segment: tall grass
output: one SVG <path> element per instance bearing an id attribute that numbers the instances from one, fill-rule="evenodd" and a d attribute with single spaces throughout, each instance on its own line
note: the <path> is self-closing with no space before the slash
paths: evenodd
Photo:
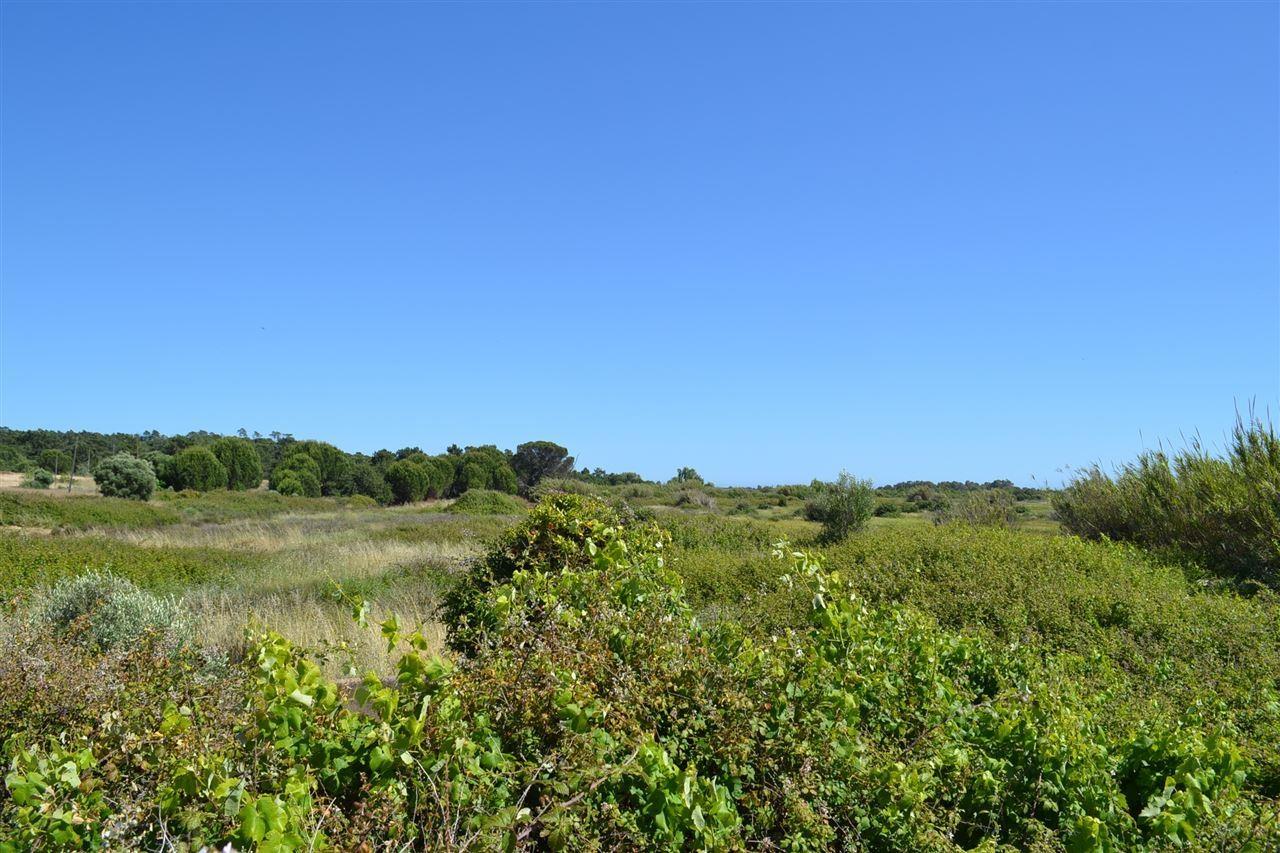
<path id="1" fill-rule="evenodd" d="M 1054 509 L 1066 530 L 1089 539 L 1105 537 L 1183 553 L 1213 571 L 1236 578 L 1257 580 L 1272 586 L 1280 586 L 1280 440 L 1271 424 L 1252 416 L 1247 420 L 1238 417 L 1224 456 L 1215 456 L 1197 439 L 1171 455 L 1162 449 L 1146 452 L 1121 468 L 1113 478 L 1095 466 L 1053 497 Z"/>

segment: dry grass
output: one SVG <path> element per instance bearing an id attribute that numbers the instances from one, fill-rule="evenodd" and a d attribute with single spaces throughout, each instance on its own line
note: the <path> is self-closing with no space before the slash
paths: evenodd
<path id="1" fill-rule="evenodd" d="M 68 495 L 68 478 L 65 474 L 57 476 L 53 486 L 48 489 L 25 489 L 22 485 L 29 475 L 19 472 L 0 472 L 0 489 L 9 489 L 35 492 L 40 494 L 63 495 Z M 70 495 L 94 495 L 98 493 L 96 483 L 91 476 L 83 475 L 77 475 L 71 485 Z"/>
<path id="2" fill-rule="evenodd" d="M 295 642 L 335 649 L 330 674 L 341 675 L 350 662 L 361 670 L 370 668 L 386 674 L 390 661 L 377 623 L 394 613 L 403 625 L 421 625 L 425 637 L 442 646 L 444 632 L 436 617 L 439 598 L 450 574 L 466 561 L 483 552 L 494 521 L 450 516 L 434 507 L 428 512 L 413 507 L 401 509 L 342 510 L 288 513 L 266 518 L 237 519 L 223 523 L 184 523 L 155 528 L 97 528 L 68 535 L 109 537 L 143 549 L 190 549 L 192 556 L 225 552 L 256 555 L 230 583 L 191 587 L 183 593 L 184 603 L 197 615 L 201 643 L 233 653 L 244 647 L 247 629 L 270 627 Z M 338 590 L 350 597 L 363 598 L 370 603 L 370 627 L 359 628 Z"/>

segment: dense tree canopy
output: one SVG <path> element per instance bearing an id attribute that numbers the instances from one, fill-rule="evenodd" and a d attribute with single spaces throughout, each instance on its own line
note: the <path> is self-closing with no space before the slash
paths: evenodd
<path id="1" fill-rule="evenodd" d="M 545 478 L 563 477 L 573 473 L 574 458 L 569 455 L 565 447 L 550 441 L 541 440 L 528 442 L 519 445 L 509 462 L 517 477 L 520 488 L 527 492 Z"/>
<path id="2" fill-rule="evenodd" d="M 225 437 L 217 440 L 211 445 L 212 451 L 227 471 L 227 485 L 229 489 L 238 490 L 257 488 L 261 483 L 263 472 L 261 460 L 254 446 L 247 440 L 240 438 Z"/>
<path id="3" fill-rule="evenodd" d="M 227 470 L 209 448 L 204 446 L 194 446 L 183 450 L 175 455 L 171 464 L 173 487 L 177 489 L 192 489 L 198 491 L 208 491 L 227 487 Z"/>
<path id="4" fill-rule="evenodd" d="M 312 456 L 299 446 L 295 446 L 273 469 L 270 481 L 270 487 L 281 494 L 310 497 L 320 497 L 322 490 L 320 466 Z"/>

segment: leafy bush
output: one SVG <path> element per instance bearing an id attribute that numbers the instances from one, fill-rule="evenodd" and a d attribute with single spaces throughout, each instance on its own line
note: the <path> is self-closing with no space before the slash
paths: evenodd
<path id="1" fill-rule="evenodd" d="M 171 464 L 173 487 L 178 490 L 187 489 L 202 492 L 227 488 L 227 471 L 217 457 L 207 446 L 193 446 L 185 449 L 176 454 Z"/>
<path id="2" fill-rule="evenodd" d="M 189 644 L 194 636 L 194 620 L 172 597 L 164 597 L 142 590 L 130 581 L 109 572 L 91 572 L 61 581 L 34 598 L 32 606 L 38 622 L 51 628 L 54 632 L 88 642 L 98 649 L 108 651 L 133 644 L 146 634 L 154 634 L 161 638 L 164 647 L 176 649 Z"/>
<path id="3" fill-rule="evenodd" d="M 35 468 L 23 482 L 23 486 L 28 488 L 47 489 L 51 487 L 54 481 L 54 474 L 48 470 L 41 468 Z"/>
<path id="4" fill-rule="evenodd" d="M 536 505 L 525 519 L 507 532 L 485 559 L 472 565 L 446 594 L 440 610 L 449 629 L 448 641 L 451 647 L 461 651 L 472 650 L 492 624 L 477 616 L 475 608 L 481 596 L 495 585 L 505 582 L 517 572 L 537 569 L 566 570 L 588 565 L 592 559 L 586 550 L 586 541 L 600 539 L 606 530 L 625 529 L 624 546 L 634 553 L 648 553 L 661 548 L 668 536 L 651 524 L 622 528 L 622 518 L 616 509 L 597 499 L 568 493 L 557 493 L 549 496 Z"/>
<path id="5" fill-rule="evenodd" d="M 149 462 L 127 453 L 118 453 L 103 460 L 94 468 L 93 476 L 100 493 L 107 497 L 118 497 L 144 501 L 149 499 L 153 493 L 157 484 L 155 473 Z"/>
<path id="6" fill-rule="evenodd" d="M 1179 551 L 1220 573 L 1280 586 L 1280 439 L 1269 424 L 1239 419 L 1234 429 L 1225 459 L 1213 456 L 1196 441 L 1172 457 L 1161 451 L 1148 452 L 1122 468 L 1114 480 L 1095 466 L 1051 498 L 1056 514 L 1067 531 L 1089 538 L 1105 537 Z"/>
<path id="7" fill-rule="evenodd" d="M 263 474 L 262 463 L 257 451 L 249 441 L 241 438 L 224 437 L 216 440 L 211 446 L 212 451 L 226 471 L 227 488 L 234 490 L 257 489 L 261 483 Z"/>
<path id="8" fill-rule="evenodd" d="M 482 515 L 517 515 L 526 511 L 526 506 L 518 499 L 506 493 L 489 490 L 473 489 L 462 494 L 449 506 L 448 511 L 453 514 Z"/>
<path id="9" fill-rule="evenodd" d="M 823 526 L 823 538 L 829 542 L 843 541 L 852 533 L 861 530 L 872 516 L 875 505 L 875 495 L 871 480 L 856 479 L 846 471 L 842 471 L 838 479 L 830 483 L 814 482 L 810 498 L 806 501 L 805 514 L 809 520 L 820 522 Z"/>

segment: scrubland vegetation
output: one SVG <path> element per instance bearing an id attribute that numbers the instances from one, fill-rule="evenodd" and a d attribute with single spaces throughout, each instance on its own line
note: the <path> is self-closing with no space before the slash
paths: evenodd
<path id="1" fill-rule="evenodd" d="M 491 447 L 353 457 L 320 443 L 206 436 L 187 445 L 94 446 L 95 470 L 123 451 L 158 477 L 150 500 L 16 489 L 0 493 L 0 643 L 0 729 L 7 775 L 0 796 L 0 850 L 81 848 L 424 849 L 1274 850 L 1280 848 L 1280 601 L 1276 594 L 1277 443 L 1269 427 L 1246 422 L 1221 460 L 1196 447 L 1171 459 L 1151 454 L 1112 477 L 1095 470 L 1053 495 L 1008 483 L 903 483 L 877 488 L 850 475 L 825 484 L 719 489 L 686 467 L 667 483 L 574 467 L 563 447 L 534 441 L 509 454 Z M 10 432 L 8 459 L 35 465 L 44 449 Z M 183 490 L 184 470 L 196 471 L 206 491 Z M 111 467 L 127 482 L 139 466 L 119 459 Z"/>

